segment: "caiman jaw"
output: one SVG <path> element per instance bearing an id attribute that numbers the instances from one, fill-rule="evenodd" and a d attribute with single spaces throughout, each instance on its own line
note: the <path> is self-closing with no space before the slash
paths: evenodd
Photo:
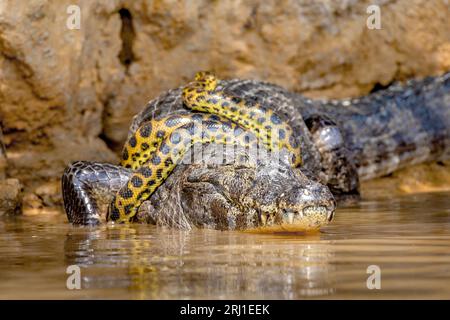
<path id="1" fill-rule="evenodd" d="M 288 224 L 293 224 L 294 222 L 295 217 L 296 213 L 294 211 L 290 210 L 283 209 L 283 215 L 282 213 L 283 223 Z M 302 214 L 303 213 L 297 213 L 301 218 Z"/>
<path id="2" fill-rule="evenodd" d="M 324 205 L 310 205 L 297 210 L 288 208 L 284 208 L 274 213 L 264 212 L 260 211 L 259 216 L 262 227 L 274 227 L 279 224 L 282 229 L 288 228 L 289 229 L 298 227 L 299 230 L 317 229 L 331 221 L 334 216 L 334 207 L 331 208 Z"/>
<path id="3" fill-rule="evenodd" d="M 275 221 L 275 217 L 273 213 L 265 212 L 261 212 L 260 211 L 259 216 L 261 222 L 261 226 L 266 227 L 264 226 L 269 226 L 273 225 Z"/>

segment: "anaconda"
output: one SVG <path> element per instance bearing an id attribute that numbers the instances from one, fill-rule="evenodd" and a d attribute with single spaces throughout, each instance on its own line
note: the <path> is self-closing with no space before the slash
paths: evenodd
<path id="1" fill-rule="evenodd" d="M 301 151 L 302 166 L 296 169 L 287 161 L 273 161 L 270 155 L 255 159 L 240 142 L 233 157 L 219 164 L 214 161 L 217 150 L 212 143 L 198 151 L 191 148 L 194 154 L 202 152 L 202 162 L 191 164 L 180 164 L 164 183 L 141 206 L 140 212 L 135 219 L 182 228 L 205 227 L 220 229 L 243 229 L 273 225 L 315 228 L 331 220 L 336 204 L 331 193 L 338 197 L 357 197 L 359 193 L 359 180 L 380 176 L 414 163 L 447 159 L 450 155 L 450 75 L 410 81 L 404 85 L 397 84 L 362 98 L 338 101 L 312 100 L 265 82 L 236 79 L 216 82 L 205 99 L 197 101 L 199 109 L 217 105 L 214 100 L 231 97 L 237 104 L 244 103 L 250 108 L 258 106 L 276 116 L 275 124 L 282 124 L 291 129 Z M 91 224 L 100 222 L 101 213 L 98 204 L 102 201 L 110 202 L 117 192 L 132 183 L 131 178 L 145 161 L 133 152 L 135 160 L 142 159 L 136 168 L 127 168 L 105 164 L 78 162 L 69 166 L 62 177 L 65 208 L 69 219 L 72 223 Z M 150 121 L 164 121 L 174 116 L 190 118 L 192 113 L 183 102 L 187 97 L 187 87 L 171 90 L 152 101 L 135 117 L 131 126 L 128 141 L 132 145 L 138 131 Z M 245 126 L 245 117 L 239 117 L 244 129 L 256 129 L 256 124 Z M 146 154 L 149 158 L 161 151 L 159 147 Z M 219 109 L 218 115 L 223 116 L 224 109 Z M 196 97 L 204 95 L 202 90 Z M 164 145 L 160 139 L 158 146 Z"/>
<path id="2" fill-rule="evenodd" d="M 188 149 L 196 143 L 212 143 L 228 145 L 233 144 L 242 146 L 248 149 L 252 148 L 257 152 L 258 144 L 262 144 L 270 152 L 284 148 L 291 153 L 290 158 L 294 167 L 301 163 L 301 154 L 292 129 L 287 123 L 282 121 L 271 109 L 264 109 L 262 105 L 235 97 L 228 96 L 224 93 L 216 91 L 217 78 L 209 72 L 199 72 L 194 81 L 186 86 L 183 91 L 183 98 L 185 105 L 191 109 L 216 114 L 205 119 L 202 114 L 192 114 L 176 116 L 169 116 L 161 120 L 152 119 L 141 126 L 134 135 L 130 137 L 124 147 L 122 164 L 135 170 L 127 185 L 121 188 L 114 198 L 109 211 L 111 220 L 122 222 L 128 222 L 135 216 L 140 205 L 162 184 L 185 154 Z M 271 136 L 276 133 L 276 137 Z"/>

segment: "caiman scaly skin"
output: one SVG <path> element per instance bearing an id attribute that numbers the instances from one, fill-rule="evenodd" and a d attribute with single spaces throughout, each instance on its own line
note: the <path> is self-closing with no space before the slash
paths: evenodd
<path id="1" fill-rule="evenodd" d="M 302 164 L 301 168 L 294 168 L 287 162 L 274 161 L 268 156 L 257 161 L 242 148 L 236 153 L 241 161 L 231 158 L 229 162 L 217 164 L 214 160 L 217 149 L 215 144 L 205 145 L 197 150 L 191 148 L 191 153 L 202 152 L 202 162 L 192 164 L 179 164 L 168 178 L 141 206 L 135 219 L 179 228 L 206 227 L 225 230 L 275 226 L 286 228 L 302 226 L 307 229 L 320 227 L 332 218 L 336 206 L 331 192 L 337 197 L 358 196 L 359 181 L 388 174 L 400 168 L 420 162 L 441 160 L 450 158 L 450 75 L 446 74 L 438 77 L 410 81 L 403 85 L 397 84 L 383 90 L 358 99 L 340 100 L 311 100 L 272 84 L 251 80 L 235 80 L 219 81 L 215 90 L 225 95 L 250 101 L 274 112 L 283 122 L 288 124 L 300 145 Z M 74 223 L 92 224 L 101 222 L 98 207 L 99 200 L 110 201 L 118 190 L 128 183 L 133 171 L 119 166 L 78 162 L 68 167 L 63 176 L 63 191 L 65 207 L 69 220 Z M 179 116 L 193 113 L 183 105 L 182 87 L 167 92 L 152 101 L 134 118 L 129 134 L 129 140 L 144 123 L 174 115 Z"/>

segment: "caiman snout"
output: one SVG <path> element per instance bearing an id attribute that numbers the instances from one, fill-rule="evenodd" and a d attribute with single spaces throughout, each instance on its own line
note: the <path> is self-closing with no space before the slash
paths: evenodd
<path id="1" fill-rule="evenodd" d="M 261 186 L 257 183 L 257 196 L 253 195 L 255 206 L 259 213 L 261 227 L 268 228 L 276 228 L 277 226 L 283 230 L 296 230 L 300 231 L 317 229 L 331 221 L 333 219 L 336 206 L 335 200 L 331 192 L 328 187 L 307 177 L 303 172 L 297 169 L 291 169 L 282 174 L 279 170 L 276 175 L 269 171 L 265 174 L 258 177 L 257 182 L 265 181 Z"/>
<path id="2" fill-rule="evenodd" d="M 316 229 L 328 223 L 333 219 L 336 206 L 336 203 L 332 194 L 327 187 L 316 182 L 311 181 L 307 184 L 302 186 L 297 186 L 289 190 L 285 193 L 281 195 L 279 202 L 279 206 L 282 210 L 281 214 L 282 220 L 282 227 L 305 229 Z"/>

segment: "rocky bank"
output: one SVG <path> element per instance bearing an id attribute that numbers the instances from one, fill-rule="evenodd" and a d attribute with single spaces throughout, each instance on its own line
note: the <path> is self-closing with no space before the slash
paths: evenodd
<path id="1" fill-rule="evenodd" d="M 230 1 L 191 0 L 181 1 L 157 0 L 72 0 L 52 1 L 38 0 L 2 0 L 0 4 L 0 117 L 8 158 L 7 178 L 19 179 L 24 186 L 24 211 L 28 212 L 61 204 L 59 177 L 66 164 L 74 159 L 117 162 L 116 154 L 124 141 L 131 118 L 149 100 L 163 91 L 184 84 L 199 70 L 212 69 L 221 77 L 239 77 L 266 80 L 312 97 L 342 98 L 362 95 L 395 81 L 438 74 L 450 70 L 450 5 L 448 0 L 302 0 Z M 449 164 L 443 164 L 424 168 L 434 173 L 423 177 L 418 186 L 447 186 L 450 179 L 433 179 L 432 176 L 449 177 Z M 381 7 L 381 30 L 367 28 L 367 7 L 373 3 Z M 80 10 L 80 29 L 69 29 L 67 21 L 73 18 L 73 11 L 67 9 L 76 4 Z M 396 181 L 401 185 L 404 181 L 400 172 Z"/>

